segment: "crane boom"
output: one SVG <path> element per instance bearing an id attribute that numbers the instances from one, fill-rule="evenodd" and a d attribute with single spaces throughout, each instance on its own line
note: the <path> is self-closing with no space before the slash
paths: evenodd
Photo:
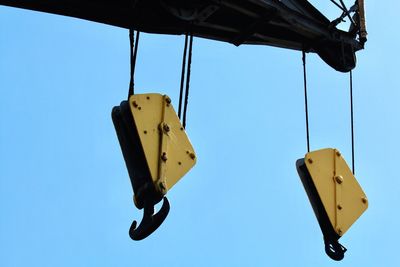
<path id="1" fill-rule="evenodd" d="M 338 71 L 347 72 L 354 68 L 356 64 L 355 52 L 363 48 L 365 40 L 365 21 L 363 0 L 358 0 L 355 5 L 358 16 L 357 31 L 344 31 L 339 29 L 311 4 L 305 0 L 162 0 L 104 0 L 100 1 L 84 0 L 61 0 L 57 1 L 45 0 L 0 0 L 0 5 L 4 5 L 68 16 L 69 16 L 149 33 L 181 35 L 190 32 L 195 36 L 227 42 L 237 45 L 245 44 L 266 45 L 317 53 L 325 62 Z M 363 3 L 358 10 L 358 2 Z"/>

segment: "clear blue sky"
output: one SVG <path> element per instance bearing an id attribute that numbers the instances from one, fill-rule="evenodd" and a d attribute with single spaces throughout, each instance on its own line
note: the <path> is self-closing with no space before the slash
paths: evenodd
<path id="1" fill-rule="evenodd" d="M 306 150 L 301 57 L 300 52 L 262 46 L 236 46 L 214 41 L 195 38 L 187 131 L 198 155 L 198 164 L 168 194 L 172 208 L 167 220 L 152 236 L 142 242 L 132 242 L 127 233 L 132 220 L 143 215 L 133 207 L 131 186 L 111 119 L 111 109 L 126 97 L 129 80 L 129 47 L 127 30 L 87 21 L 0 6 L 0 266 L 76 266 L 316 266 L 400 266 L 398 254 L 400 185 L 399 169 L 400 133 L 400 99 L 398 65 L 398 11 L 400 4 L 396 1 L 367 1 L 369 39 L 365 50 L 358 53 L 358 65 L 354 73 L 356 160 L 357 177 L 371 202 L 369 208 L 340 241 L 349 249 L 341 263 L 330 260 L 324 253 L 322 235 L 295 168 L 295 161 L 304 156 Z M 348 75 L 335 72 L 314 55 L 310 55 L 308 64 L 311 148 L 337 147 L 349 161 L 351 156 Z M 142 34 L 136 76 L 137 93 L 158 92 L 168 94 L 177 104 L 181 59 L 184 37 Z"/>

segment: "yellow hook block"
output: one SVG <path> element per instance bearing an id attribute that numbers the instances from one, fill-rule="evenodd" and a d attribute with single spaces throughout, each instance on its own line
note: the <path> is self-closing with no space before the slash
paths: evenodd
<path id="1" fill-rule="evenodd" d="M 368 207 L 368 201 L 364 192 L 347 164 L 341 154 L 337 149 L 328 148 L 307 153 L 304 161 L 308 171 L 333 228 L 338 235 L 342 236 L 361 215 Z"/>
<path id="2" fill-rule="evenodd" d="M 129 97 L 129 103 L 140 140 L 153 182 L 157 191 L 164 195 L 196 164 L 196 155 L 189 139 L 171 103 L 171 99 L 168 96 L 159 94 L 136 94 Z"/>
<path id="3" fill-rule="evenodd" d="M 340 152 L 335 149 L 329 148 L 307 153 L 304 158 L 297 160 L 296 167 L 309 199 L 319 224 L 324 237 L 325 246 L 325 250 L 328 256 L 337 261 L 342 260 L 347 249 L 341 245 L 338 241 L 361 215 L 368 207 L 368 201 L 366 196 Z"/>

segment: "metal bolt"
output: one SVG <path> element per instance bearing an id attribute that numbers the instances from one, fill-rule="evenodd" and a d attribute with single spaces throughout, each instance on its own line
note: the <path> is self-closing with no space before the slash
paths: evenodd
<path id="1" fill-rule="evenodd" d="M 165 100 L 168 105 L 171 104 L 171 99 L 168 97 L 166 97 Z"/>
<path id="2" fill-rule="evenodd" d="M 180 130 L 183 131 L 184 129 L 185 128 L 181 127 Z"/>
<path id="3" fill-rule="evenodd" d="M 342 236 L 343 232 L 341 228 L 338 228 L 337 231 L 340 236 Z"/>
<path id="4" fill-rule="evenodd" d="M 148 100 L 150 100 L 150 97 L 148 96 L 145 98 Z"/>
<path id="5" fill-rule="evenodd" d="M 339 158 L 341 155 L 342 154 L 338 151 L 336 151 L 336 154 Z"/>
<path id="6" fill-rule="evenodd" d="M 339 204 L 338 206 L 337 204 L 337 208 L 340 210 L 342 210 L 343 207 Z"/>
<path id="7" fill-rule="evenodd" d="M 178 165 L 182 165 L 182 161 L 181 163 L 179 160 Z"/>
<path id="8" fill-rule="evenodd" d="M 164 123 L 163 128 L 165 132 L 169 132 L 170 130 L 170 129 L 169 125 L 165 124 Z"/>
<path id="9" fill-rule="evenodd" d="M 139 105 L 138 109 L 141 110 L 141 107 Z"/>
<path id="10" fill-rule="evenodd" d="M 144 134 L 147 134 L 147 132 L 148 131 L 144 130 Z"/>
<path id="11" fill-rule="evenodd" d="M 190 158 L 194 160 L 196 157 L 194 153 L 191 153 L 189 154 Z"/>
<path id="12" fill-rule="evenodd" d="M 308 158 L 308 161 L 311 165 L 313 162 L 312 158 Z"/>
<path id="13" fill-rule="evenodd" d="M 365 204 L 367 204 L 368 201 L 366 197 L 362 197 L 362 202 Z"/>
<path id="14" fill-rule="evenodd" d="M 166 152 L 163 152 L 161 158 L 163 161 L 167 161 L 167 159 Z"/>
<path id="15" fill-rule="evenodd" d="M 135 108 L 139 106 L 138 105 L 136 101 L 133 101 L 132 103 Z"/>
<path id="16" fill-rule="evenodd" d="M 344 180 L 342 176 L 340 175 L 336 176 L 335 175 L 335 179 L 338 184 L 342 184 Z"/>
<path id="17" fill-rule="evenodd" d="M 163 182 L 160 182 L 159 185 L 160 188 L 164 191 L 166 188 Z"/>

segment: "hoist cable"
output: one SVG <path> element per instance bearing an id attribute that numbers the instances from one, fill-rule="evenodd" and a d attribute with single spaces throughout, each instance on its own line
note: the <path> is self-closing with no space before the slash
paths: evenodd
<path id="1" fill-rule="evenodd" d="M 306 54 L 304 50 L 302 52 L 303 71 L 304 89 L 305 107 L 306 128 L 307 149 L 308 152 L 310 152 L 310 146 L 309 131 L 309 127 L 308 108 L 308 103 L 307 88 L 307 84 L 306 65 Z"/>
<path id="2" fill-rule="evenodd" d="M 128 93 L 128 98 L 132 95 L 134 94 L 134 78 L 136 61 L 138 48 L 140 33 L 138 30 L 136 33 L 136 41 L 134 35 L 134 31 L 133 29 L 129 29 L 130 49 L 130 68 L 131 66 L 130 73 L 130 81 Z"/>
<path id="3" fill-rule="evenodd" d="M 186 77 L 186 85 L 185 98 L 183 116 L 183 124 L 182 122 L 183 128 L 186 128 L 186 119 L 188 100 L 190 84 L 191 65 L 192 59 L 192 54 L 193 40 L 193 36 L 194 35 L 190 34 L 189 41 L 189 50 L 188 61 Z"/>
<path id="4" fill-rule="evenodd" d="M 185 35 L 184 53 L 183 51 L 182 67 L 181 76 L 180 87 L 179 102 L 178 115 L 179 119 L 181 119 L 182 107 L 183 89 L 184 87 L 185 78 L 186 60 L 187 56 L 188 38 L 188 34 Z"/>
<path id="5" fill-rule="evenodd" d="M 350 71 L 350 97 L 351 115 L 351 136 L 352 154 L 352 169 L 354 175 L 355 173 L 355 160 L 354 135 L 354 118 L 353 99 L 353 80 L 352 71 Z"/>

